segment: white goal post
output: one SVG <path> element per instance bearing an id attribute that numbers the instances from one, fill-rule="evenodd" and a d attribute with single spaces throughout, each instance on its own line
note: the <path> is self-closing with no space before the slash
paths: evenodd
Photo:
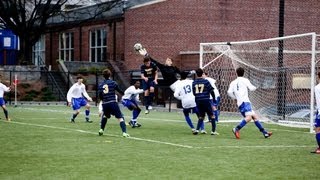
<path id="1" fill-rule="evenodd" d="M 226 93 L 230 82 L 236 78 L 235 68 L 242 67 L 245 69 L 245 77 L 249 79 L 254 85 L 258 87 L 256 91 L 250 92 L 249 96 L 255 112 L 259 114 L 262 120 L 272 121 L 276 123 L 298 127 L 310 128 L 310 132 L 313 132 L 313 126 L 315 105 L 314 94 L 314 88 L 316 81 L 316 57 L 317 37 L 315 33 L 306 33 L 297 35 L 249 41 L 227 42 L 200 43 L 200 67 L 211 77 L 217 80 L 216 85 L 220 92 L 221 96 L 220 112 L 237 112 L 238 110 L 235 102 Z"/>

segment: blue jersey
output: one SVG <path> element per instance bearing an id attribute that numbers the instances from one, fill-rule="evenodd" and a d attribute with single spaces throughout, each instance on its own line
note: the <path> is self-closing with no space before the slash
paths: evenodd
<path id="1" fill-rule="evenodd" d="M 154 80 L 155 78 L 155 74 L 157 70 L 157 66 L 153 63 L 151 61 L 150 66 L 147 66 L 143 64 L 143 66 L 142 64 L 140 68 L 141 70 L 141 74 L 142 74 L 149 79 L 150 79 Z"/>
<path id="2" fill-rule="evenodd" d="M 193 93 L 195 97 L 195 101 L 210 100 L 210 94 L 212 95 L 213 99 L 215 99 L 213 91 L 213 87 L 211 85 L 209 81 L 203 78 L 198 78 L 193 81 L 192 86 Z"/>
<path id="3" fill-rule="evenodd" d="M 122 94 L 124 94 L 122 90 L 121 90 L 116 82 L 112 80 L 108 79 L 106 79 L 99 85 L 98 90 L 99 97 L 102 101 L 103 104 L 107 103 L 116 102 L 116 96 L 115 91 L 117 91 L 121 93 Z"/>

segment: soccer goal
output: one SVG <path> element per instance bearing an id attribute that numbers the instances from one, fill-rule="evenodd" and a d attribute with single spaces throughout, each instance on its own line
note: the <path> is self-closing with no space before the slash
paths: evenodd
<path id="1" fill-rule="evenodd" d="M 317 64 L 316 59 L 316 47 L 317 37 L 315 33 L 302 34 L 275 38 L 249 41 L 202 43 L 200 45 L 200 67 L 212 77 L 217 80 L 216 85 L 220 92 L 221 96 L 220 112 L 237 112 L 238 110 L 235 101 L 227 96 L 227 90 L 230 82 L 236 78 L 235 68 L 242 67 L 245 69 L 245 75 L 258 89 L 250 93 L 249 97 L 252 103 L 255 112 L 260 115 L 261 120 L 270 121 L 281 124 L 299 127 L 310 128 L 310 132 L 313 132 L 314 111 L 315 107 L 314 92 L 314 88 L 316 81 Z"/>

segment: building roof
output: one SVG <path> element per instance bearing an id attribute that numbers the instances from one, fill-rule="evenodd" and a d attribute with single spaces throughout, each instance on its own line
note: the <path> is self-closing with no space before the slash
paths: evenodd
<path id="1" fill-rule="evenodd" d="M 144 5 L 148 5 L 159 2 L 160 1 L 162 2 L 164 0 L 119 0 L 110 0 L 112 1 L 108 1 L 101 3 L 93 4 L 89 4 L 81 7 L 75 6 L 77 8 L 69 9 L 65 11 L 64 11 L 60 14 L 53 17 L 48 20 L 47 23 L 51 25 L 57 25 L 66 24 L 72 22 L 79 22 L 89 20 L 110 19 L 114 19 L 121 18 L 123 15 L 125 10 L 127 9 L 144 6 Z M 109 8 L 112 7 L 111 9 Z"/>

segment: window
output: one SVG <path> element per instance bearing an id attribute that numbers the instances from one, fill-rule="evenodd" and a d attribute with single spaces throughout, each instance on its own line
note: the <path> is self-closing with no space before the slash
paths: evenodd
<path id="1" fill-rule="evenodd" d="M 32 48 L 32 60 L 33 64 L 37 66 L 42 65 L 46 64 L 45 63 L 45 36 L 43 35 L 42 34 L 40 38 Z"/>
<path id="2" fill-rule="evenodd" d="M 59 59 L 66 61 L 74 61 L 74 37 L 73 33 L 61 33 L 59 36 Z"/>
<path id="3" fill-rule="evenodd" d="M 106 47 L 107 41 L 106 34 L 107 34 L 105 29 L 98 29 L 90 31 L 90 61 L 93 62 L 105 62 L 107 57 L 106 58 L 107 49 L 107 45 Z"/>

